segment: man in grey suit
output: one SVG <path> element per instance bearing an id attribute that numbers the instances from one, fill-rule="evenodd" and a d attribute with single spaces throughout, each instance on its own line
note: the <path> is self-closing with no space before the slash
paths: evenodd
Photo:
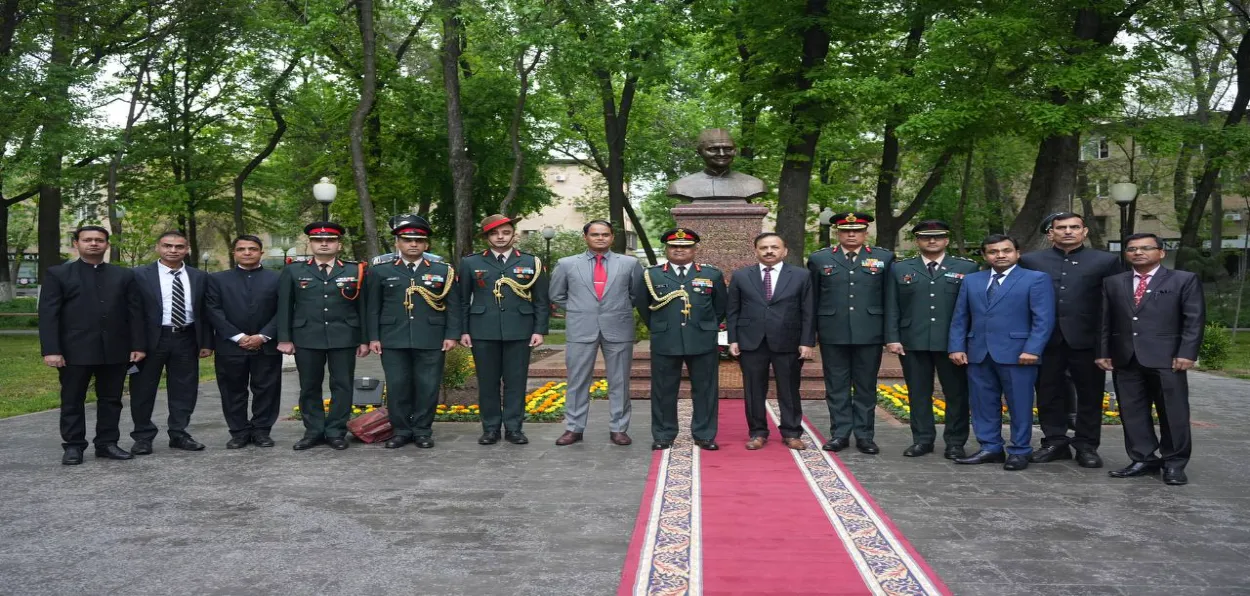
<path id="1" fill-rule="evenodd" d="M 566 407 L 566 432 L 556 441 L 556 445 L 569 445 L 582 440 L 589 412 L 589 388 L 597 354 L 602 349 L 607 373 L 610 410 L 610 440 L 617 445 L 628 445 L 632 442 L 627 433 L 630 417 L 628 386 L 635 337 L 634 304 L 643 291 L 641 267 L 636 258 L 611 252 L 614 235 L 610 222 L 596 220 L 584 225 L 583 232 L 588 251 L 560 259 L 552 275 L 550 287 L 551 301 L 566 310 L 566 365 L 568 372 Z"/>

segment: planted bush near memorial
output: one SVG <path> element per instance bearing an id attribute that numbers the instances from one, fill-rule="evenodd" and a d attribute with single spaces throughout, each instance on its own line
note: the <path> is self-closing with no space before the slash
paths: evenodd
<path id="1" fill-rule="evenodd" d="M 525 398 L 525 420 L 529 422 L 551 422 L 563 420 L 568 383 L 551 381 L 528 393 Z M 439 422 L 474 422 L 480 420 L 480 408 L 478 404 L 464 405 L 458 404 L 452 405 L 440 404 L 436 407 L 435 420 Z M 607 399 L 608 389 L 607 381 L 602 379 L 592 383 L 589 392 L 593 400 Z M 376 406 L 354 406 L 351 414 L 352 418 L 374 411 Z M 302 413 L 298 405 L 292 409 L 291 417 L 296 420 L 301 419 Z M 327 413 L 330 407 L 330 399 L 326 397 L 323 401 L 323 407 Z"/>
<path id="2" fill-rule="evenodd" d="M 903 422 L 910 422 L 910 400 L 907 386 L 903 384 L 895 384 L 891 385 L 879 384 L 877 390 L 877 405 Z M 1120 415 L 1114 395 L 1110 393 L 1104 393 L 1102 408 L 1102 425 L 1121 425 Z M 942 397 L 935 396 L 933 402 L 933 409 L 936 423 L 945 423 L 947 404 Z M 1010 417 L 1004 405 L 1002 414 L 1004 425 L 1010 421 Z M 1034 408 L 1034 424 L 1037 424 L 1036 416 L 1038 411 Z"/>

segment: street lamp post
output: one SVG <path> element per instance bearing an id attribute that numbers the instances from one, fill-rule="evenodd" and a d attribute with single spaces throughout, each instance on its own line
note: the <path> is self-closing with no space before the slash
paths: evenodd
<path id="1" fill-rule="evenodd" d="M 1130 182 L 1123 182 L 1110 185 L 1110 195 L 1119 207 L 1120 211 L 1120 252 L 1124 250 L 1127 236 L 1131 233 L 1130 227 L 1129 212 L 1130 207 L 1137 195 L 1137 185 Z"/>
<path id="2" fill-rule="evenodd" d="M 820 233 L 819 237 L 820 247 L 829 247 L 831 242 L 830 231 L 834 214 L 830 207 L 825 207 L 819 214 Z"/>
<path id="3" fill-rule="evenodd" d="M 337 193 L 337 187 L 332 183 L 328 177 L 322 177 L 318 183 L 313 186 L 313 194 L 316 201 L 322 205 L 322 217 L 323 221 L 329 221 L 329 215 L 328 210 L 331 203 L 335 200 Z"/>
<path id="4" fill-rule="evenodd" d="M 203 264 L 202 271 L 207 271 L 207 269 L 211 255 L 211 253 L 207 251 L 202 252 L 201 257 Z"/>
<path id="5" fill-rule="evenodd" d="M 542 229 L 541 234 L 545 241 L 545 256 L 544 254 L 545 261 L 550 268 L 550 247 L 552 239 L 555 237 L 556 233 L 555 229 L 551 226 L 546 226 Z"/>

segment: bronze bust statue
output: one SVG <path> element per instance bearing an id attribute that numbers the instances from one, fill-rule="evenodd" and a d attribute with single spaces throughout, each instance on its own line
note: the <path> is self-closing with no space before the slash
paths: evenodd
<path id="1" fill-rule="evenodd" d="M 749 201 L 753 198 L 766 194 L 768 189 L 763 181 L 750 175 L 732 171 L 730 167 L 736 155 L 736 145 L 728 131 L 721 129 L 710 129 L 702 131 L 698 139 L 698 152 L 705 164 L 704 171 L 683 177 L 669 185 L 666 195 L 688 200 L 742 200 Z"/>

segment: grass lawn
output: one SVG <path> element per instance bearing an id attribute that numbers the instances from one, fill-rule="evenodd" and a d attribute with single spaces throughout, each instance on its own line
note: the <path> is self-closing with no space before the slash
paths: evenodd
<path id="1" fill-rule="evenodd" d="M 1222 372 L 1238 378 L 1250 379 L 1250 331 L 1239 331 L 1236 335 L 1232 346 L 1230 350 L 1227 363 Z"/>
<path id="2" fill-rule="evenodd" d="M 37 335 L 0 335 L 0 419 L 60 407 L 58 371 L 43 364 Z M 216 378 L 212 358 L 200 359 L 200 383 Z M 88 390 L 88 402 L 95 401 L 94 390 Z"/>
<path id="3" fill-rule="evenodd" d="M 37 302 L 35 297 L 19 297 L 8 303 L 0 303 L 0 313 L 35 313 L 37 309 Z M 17 316 L 0 316 L 0 329 L 37 329 L 38 322 L 37 317 Z"/>
<path id="4" fill-rule="evenodd" d="M 562 332 L 558 333 L 551 333 L 545 336 L 544 337 L 544 345 L 566 345 L 566 334 Z"/>

